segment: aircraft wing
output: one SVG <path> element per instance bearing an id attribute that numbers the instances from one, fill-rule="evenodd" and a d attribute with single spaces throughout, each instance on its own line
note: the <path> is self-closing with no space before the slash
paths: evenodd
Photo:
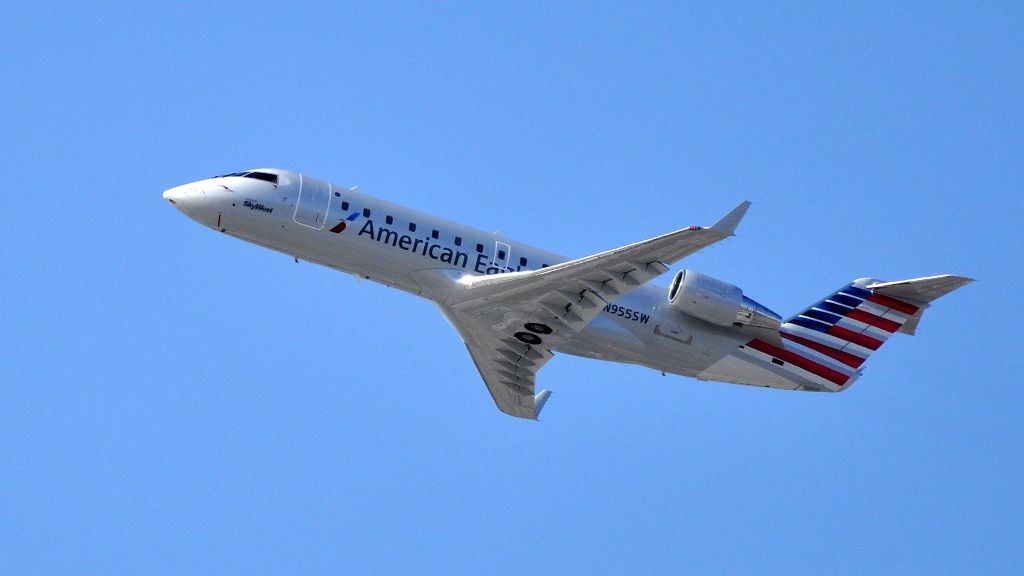
<path id="1" fill-rule="evenodd" d="M 445 304 L 463 312 L 489 311 L 498 308 L 543 317 L 555 324 L 579 332 L 597 315 L 606 303 L 626 293 L 668 270 L 668 266 L 701 249 L 733 235 L 735 228 L 749 207 L 750 201 L 744 201 L 710 228 L 691 227 L 597 254 L 536 270 L 484 276 L 470 276 L 459 280 L 464 290 L 455 290 Z"/>
<path id="2" fill-rule="evenodd" d="M 447 308 L 441 307 L 442 312 L 461 337 L 489 391 L 496 404 L 501 411 L 512 416 L 528 419 L 536 419 L 550 392 L 545 390 L 535 395 L 535 374 L 553 356 L 550 351 L 520 342 L 493 329 L 480 317 Z"/>
<path id="3" fill-rule="evenodd" d="M 731 236 L 751 203 L 746 200 L 710 228 L 690 227 L 637 243 L 537 270 L 463 278 L 441 309 L 462 338 L 499 409 L 513 416 L 535 420 L 549 392 L 534 393 L 536 373 L 552 356 L 542 342 L 567 338 L 583 330 L 607 303 L 667 271 L 668 266 L 705 247 Z M 524 327 L 541 325 L 544 330 L 537 332 Z"/>

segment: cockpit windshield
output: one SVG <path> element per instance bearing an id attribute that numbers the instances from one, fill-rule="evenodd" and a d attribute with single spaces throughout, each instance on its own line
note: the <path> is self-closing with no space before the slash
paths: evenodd
<path id="1" fill-rule="evenodd" d="M 247 172 L 232 173 L 223 175 L 215 176 L 212 178 L 219 178 L 236 177 L 251 178 L 268 182 L 277 185 L 278 183 L 278 175 L 265 172 L 251 171 Z"/>

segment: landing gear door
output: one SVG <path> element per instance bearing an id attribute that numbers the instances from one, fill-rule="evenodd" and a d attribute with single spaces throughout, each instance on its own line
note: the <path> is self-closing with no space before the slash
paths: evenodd
<path id="1" fill-rule="evenodd" d="M 299 192 L 293 219 L 297 223 L 319 230 L 323 228 L 331 199 L 331 185 L 325 182 L 300 175 L 299 180 Z"/>
<path id="2" fill-rule="evenodd" d="M 496 242 L 492 262 L 492 266 L 498 269 L 502 272 L 509 272 L 509 264 L 511 257 L 511 249 L 508 243 Z"/>

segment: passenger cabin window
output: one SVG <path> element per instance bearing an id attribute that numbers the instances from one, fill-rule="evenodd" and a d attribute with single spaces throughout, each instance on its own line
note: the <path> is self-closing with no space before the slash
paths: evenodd
<path id="1" fill-rule="evenodd" d="M 526 266 L 527 264 L 527 258 L 523 257 L 521 257 L 519 262 L 521 266 Z"/>
<path id="2" fill-rule="evenodd" d="M 385 219 L 386 224 L 390 225 L 393 224 L 394 219 L 393 218 L 391 215 L 387 215 Z"/>
<path id="3" fill-rule="evenodd" d="M 483 244 L 479 244 L 479 242 L 476 246 L 476 252 L 481 253 L 483 253 L 483 248 L 484 250 Z"/>
<path id="4" fill-rule="evenodd" d="M 349 208 L 349 204 L 347 201 L 343 201 L 341 206 L 343 211 L 347 211 Z"/>
<path id="5" fill-rule="evenodd" d="M 435 229 L 436 230 L 432 230 L 431 235 L 432 238 L 434 239 L 438 239 L 439 237 L 439 231 Z"/>
<path id="6" fill-rule="evenodd" d="M 456 236 L 454 240 L 455 245 L 457 246 L 461 246 L 462 244 L 462 238 L 458 236 Z"/>
<path id="7" fill-rule="evenodd" d="M 415 232 L 416 230 L 416 224 L 411 222 L 409 224 L 409 231 L 411 232 Z"/>
<path id="8" fill-rule="evenodd" d="M 362 213 L 364 217 L 369 218 L 371 213 L 370 209 L 366 208 L 364 208 L 362 212 Z"/>

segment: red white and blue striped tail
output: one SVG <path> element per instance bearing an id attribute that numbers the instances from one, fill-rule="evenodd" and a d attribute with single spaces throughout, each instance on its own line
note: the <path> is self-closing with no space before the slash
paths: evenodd
<path id="1" fill-rule="evenodd" d="M 755 338 L 743 346 L 743 351 L 790 373 L 789 377 L 806 390 L 843 391 L 861 374 L 861 366 L 895 332 L 913 334 L 924 310 L 930 302 L 973 280 L 964 277 L 945 275 L 892 282 L 881 282 L 870 279 L 858 279 L 785 322 L 779 330 L 780 341 L 771 343 Z"/>

